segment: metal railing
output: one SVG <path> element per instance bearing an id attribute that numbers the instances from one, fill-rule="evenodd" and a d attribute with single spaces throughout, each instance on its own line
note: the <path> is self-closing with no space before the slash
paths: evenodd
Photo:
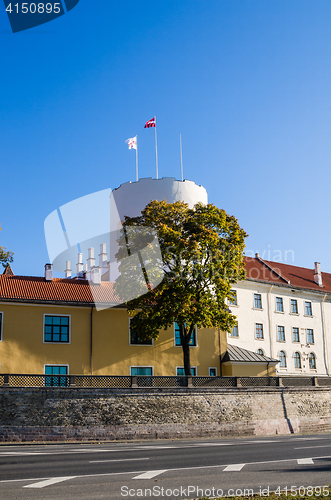
<path id="1" fill-rule="evenodd" d="M 27 374 L 0 374 L 0 388 L 21 387 L 34 387 L 47 388 L 51 387 L 70 388 L 104 388 L 115 389 L 138 388 L 226 388 L 273 387 L 314 387 L 318 386 L 331 387 L 331 377 L 307 377 L 303 376 L 299 377 L 294 376 L 278 377 L 203 377 L 194 376 L 192 377 L 186 376 L 105 376 L 71 375 L 49 375 Z"/>

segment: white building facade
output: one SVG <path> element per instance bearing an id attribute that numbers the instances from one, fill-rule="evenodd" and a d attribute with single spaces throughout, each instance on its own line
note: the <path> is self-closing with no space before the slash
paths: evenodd
<path id="1" fill-rule="evenodd" d="M 247 279 L 236 284 L 233 289 L 236 293 L 236 298 L 229 306 L 231 312 L 237 316 L 237 325 L 228 335 L 228 344 L 244 348 L 280 360 L 276 370 L 278 375 L 326 376 L 330 375 L 331 343 L 331 274 L 321 273 L 319 263 L 315 263 L 315 269 L 313 270 L 262 260 L 257 253 L 255 259 L 246 258 Z"/>

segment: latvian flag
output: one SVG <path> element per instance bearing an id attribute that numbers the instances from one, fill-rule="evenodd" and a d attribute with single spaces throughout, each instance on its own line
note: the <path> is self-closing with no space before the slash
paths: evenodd
<path id="1" fill-rule="evenodd" d="M 154 116 L 153 118 L 146 122 L 144 128 L 156 127 L 156 120 Z"/>

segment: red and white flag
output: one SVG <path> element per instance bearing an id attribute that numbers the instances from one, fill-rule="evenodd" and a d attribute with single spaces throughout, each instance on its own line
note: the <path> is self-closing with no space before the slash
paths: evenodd
<path id="1" fill-rule="evenodd" d="M 144 128 L 156 127 L 156 120 L 154 116 L 153 118 L 146 122 Z"/>
<path id="2" fill-rule="evenodd" d="M 129 138 L 129 139 L 125 141 L 128 145 L 129 149 L 133 149 L 137 150 L 137 136 L 133 137 L 135 138 Z"/>

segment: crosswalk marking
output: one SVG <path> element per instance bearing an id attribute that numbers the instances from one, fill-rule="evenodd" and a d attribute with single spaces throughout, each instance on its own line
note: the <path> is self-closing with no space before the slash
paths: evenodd
<path id="1" fill-rule="evenodd" d="M 305 458 L 301 459 L 297 459 L 297 463 L 300 465 L 307 464 L 314 464 L 314 462 L 312 458 Z"/>
<path id="2" fill-rule="evenodd" d="M 75 478 L 77 476 L 69 476 L 67 477 L 60 477 L 48 479 L 43 481 L 39 482 L 24 486 L 23 488 L 43 488 L 50 485 L 65 481 L 71 479 Z"/>
<path id="3" fill-rule="evenodd" d="M 133 477 L 133 479 L 150 479 L 155 477 L 156 476 L 164 473 L 168 471 L 166 470 L 156 470 L 152 471 L 148 471 L 144 473 L 137 476 Z"/>
<path id="4" fill-rule="evenodd" d="M 239 471 L 246 465 L 244 464 L 231 464 L 233 465 L 228 465 L 224 470 L 223 472 L 238 471 Z"/>

